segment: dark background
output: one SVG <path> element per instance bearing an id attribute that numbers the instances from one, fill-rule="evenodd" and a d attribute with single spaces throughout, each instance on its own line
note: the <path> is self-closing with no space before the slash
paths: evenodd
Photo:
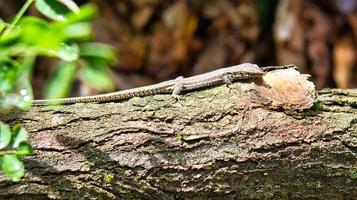
<path id="1" fill-rule="evenodd" d="M 112 76 L 119 90 L 153 83 L 173 78 L 180 75 L 188 76 L 205 72 L 221 67 L 247 62 L 255 63 L 261 66 L 272 65 L 295 64 L 299 67 L 301 72 L 312 74 L 312 79 L 318 89 L 326 87 L 355 88 L 357 84 L 356 51 L 357 25 L 357 1 L 351 0 L 305 0 L 301 1 L 291 0 L 182 0 L 175 1 L 161 0 L 98 0 L 86 1 L 76 1 L 79 5 L 91 2 L 97 5 L 99 13 L 94 25 L 96 36 L 95 40 L 113 45 L 118 51 L 118 63 L 113 68 Z M 25 1 L 0 0 L 0 17 L 9 20 L 19 9 Z M 34 73 L 35 85 L 40 86 L 50 72 L 51 61 L 44 59 L 38 59 Z M 33 7 L 27 14 L 39 15 Z M 84 88 L 77 84 L 76 91 Z"/>

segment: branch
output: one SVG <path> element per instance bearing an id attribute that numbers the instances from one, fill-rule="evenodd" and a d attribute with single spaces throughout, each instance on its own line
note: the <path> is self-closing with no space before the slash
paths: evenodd
<path id="1" fill-rule="evenodd" d="M 213 87 L 183 95 L 181 102 L 175 102 L 170 95 L 156 95 L 117 102 L 98 104 L 78 104 L 62 106 L 34 107 L 28 112 L 2 116 L 1 119 L 11 123 L 21 122 L 31 134 L 30 140 L 36 151 L 35 155 L 25 160 L 27 171 L 21 182 L 15 184 L 0 176 L 0 198 L 23 199 L 27 197 L 34 199 L 52 198 L 59 199 L 97 198 L 106 199 L 208 199 L 212 198 L 231 199 L 258 199 L 269 198 L 298 199 L 305 198 L 328 199 L 354 199 L 357 195 L 357 99 L 357 90 L 322 90 L 312 108 L 313 90 L 303 94 L 295 87 L 291 88 L 285 79 L 282 84 L 288 86 L 290 92 L 285 93 L 278 84 L 273 87 L 265 86 L 258 82 L 235 83 L 233 92 L 224 86 Z"/>

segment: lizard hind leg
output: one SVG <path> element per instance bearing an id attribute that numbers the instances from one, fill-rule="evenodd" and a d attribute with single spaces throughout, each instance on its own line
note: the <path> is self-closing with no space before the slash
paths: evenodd
<path id="1" fill-rule="evenodd" d="M 178 101 L 180 100 L 180 94 L 184 88 L 184 84 L 182 80 L 183 80 L 183 76 L 180 76 L 175 79 L 175 84 L 173 86 L 172 94 L 171 96 Z"/>

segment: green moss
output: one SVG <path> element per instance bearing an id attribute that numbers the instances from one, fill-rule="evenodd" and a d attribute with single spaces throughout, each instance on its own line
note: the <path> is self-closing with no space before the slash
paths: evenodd
<path id="1" fill-rule="evenodd" d="M 350 177 L 353 179 L 357 179 L 357 168 L 353 168 L 355 169 L 351 169 L 350 172 Z"/>
<path id="2" fill-rule="evenodd" d="M 214 160 L 206 164 L 206 166 L 204 167 L 206 170 L 210 170 L 214 168 L 216 165 L 216 160 Z"/>
<path id="3" fill-rule="evenodd" d="M 317 100 L 313 105 L 311 109 L 316 112 L 322 111 L 323 108 L 322 105 L 321 101 Z"/>
<path id="4" fill-rule="evenodd" d="M 112 182 L 114 178 L 114 175 L 110 174 L 105 174 L 104 177 L 104 182 L 108 184 Z"/>
<path id="5" fill-rule="evenodd" d="M 184 139 L 183 133 L 181 132 L 177 132 L 176 137 L 178 140 L 183 141 Z"/>

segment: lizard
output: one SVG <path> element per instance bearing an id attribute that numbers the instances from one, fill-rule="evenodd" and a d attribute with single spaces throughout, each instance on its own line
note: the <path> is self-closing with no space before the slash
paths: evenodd
<path id="1" fill-rule="evenodd" d="M 146 86 L 125 90 L 109 93 L 97 95 L 77 97 L 53 99 L 46 99 L 34 100 L 32 101 L 33 105 L 67 104 L 84 103 L 95 103 L 108 102 L 129 99 L 133 97 L 150 96 L 148 95 L 171 93 L 174 98 L 179 99 L 180 92 L 185 92 L 221 84 L 225 84 L 229 88 L 233 81 L 257 79 L 261 77 L 265 74 L 264 68 L 257 67 L 259 65 L 248 63 L 238 65 L 222 68 L 209 72 L 185 78 L 181 76 L 175 79 L 166 81 L 152 85 Z M 282 67 L 284 68 L 291 67 L 290 64 Z M 273 67 L 268 67 L 266 71 L 270 71 Z"/>

